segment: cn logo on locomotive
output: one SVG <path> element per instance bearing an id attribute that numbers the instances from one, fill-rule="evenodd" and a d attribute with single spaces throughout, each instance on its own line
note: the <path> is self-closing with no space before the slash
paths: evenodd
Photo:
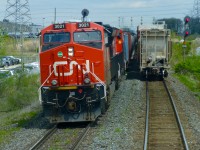
<path id="1" fill-rule="evenodd" d="M 74 70 L 73 69 L 74 67 L 72 66 L 76 65 L 74 66 L 78 65 L 78 69 L 80 70 L 81 68 L 79 64 L 75 61 L 71 61 L 69 65 L 70 69 L 70 71 L 69 72 L 65 72 L 64 71 L 64 75 L 63 74 L 63 73 L 60 73 L 60 76 L 64 76 L 69 76 L 73 75 Z M 56 61 L 55 63 L 54 61 L 53 68 L 54 68 L 54 72 L 55 76 L 58 76 L 58 73 L 56 68 L 58 67 L 56 66 L 62 65 L 66 65 L 69 63 L 66 61 Z M 90 72 L 90 64 L 89 60 L 86 60 L 85 67 L 86 65 L 86 70 L 83 69 L 83 72 L 84 74 Z"/>

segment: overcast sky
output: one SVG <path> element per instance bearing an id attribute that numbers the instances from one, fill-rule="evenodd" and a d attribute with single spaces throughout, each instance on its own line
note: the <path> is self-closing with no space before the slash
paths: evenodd
<path id="1" fill-rule="evenodd" d="M 194 4 L 194 0 L 71 0 L 73 1 L 65 0 L 29 0 L 30 11 L 33 23 L 47 26 L 53 22 L 54 18 L 54 11 L 56 7 L 57 16 L 56 21 L 58 22 L 62 22 L 73 19 L 81 19 L 81 13 L 82 9 L 86 8 L 90 11 L 88 18 L 89 20 L 94 21 L 100 21 L 106 24 L 110 24 L 114 26 L 123 26 L 121 25 L 130 26 L 131 24 L 131 16 L 133 21 L 132 22 L 134 26 L 140 25 L 142 19 L 143 24 L 147 24 L 152 23 L 153 18 L 157 19 L 164 18 L 171 18 L 171 17 L 183 19 L 185 15 L 190 15 Z M 5 16 L 5 11 L 7 7 L 7 0 L 0 0 L 0 20 L 2 21 Z M 17 0 L 9 0 L 13 3 Z M 25 0 L 21 0 L 22 3 Z"/>

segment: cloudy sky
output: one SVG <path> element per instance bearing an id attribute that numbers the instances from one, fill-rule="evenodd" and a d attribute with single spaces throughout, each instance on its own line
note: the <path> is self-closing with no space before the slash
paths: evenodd
<path id="1" fill-rule="evenodd" d="M 190 15 L 193 8 L 194 2 L 196 0 L 71 0 L 73 1 L 65 0 L 29 0 L 30 11 L 32 20 L 33 23 L 42 25 L 44 24 L 45 26 L 51 24 L 54 20 L 54 11 L 56 7 L 56 22 L 63 22 L 68 20 L 79 19 L 81 18 L 81 12 L 83 8 L 87 8 L 90 12 L 88 18 L 89 20 L 94 21 L 99 21 L 116 26 L 131 26 L 131 17 L 132 19 L 132 23 L 135 27 L 140 24 L 142 19 L 143 24 L 148 24 L 152 22 L 153 18 L 157 19 L 164 18 L 169 18 L 173 17 L 183 19 L 185 15 Z M 7 4 L 7 0 L 0 0 L 0 20 L 3 20 L 6 14 L 5 11 L 8 6 Z M 17 0 L 10 0 L 12 4 Z M 22 4 L 25 0 L 21 0 Z"/>

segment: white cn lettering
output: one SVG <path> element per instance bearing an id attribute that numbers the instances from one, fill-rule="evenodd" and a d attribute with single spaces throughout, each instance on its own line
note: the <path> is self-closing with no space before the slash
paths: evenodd
<path id="1" fill-rule="evenodd" d="M 71 61 L 69 65 L 70 71 L 68 72 L 64 72 L 64 76 L 71 76 L 73 73 L 73 65 L 78 65 L 78 69 L 80 70 L 81 69 L 79 64 L 75 61 Z M 66 65 L 69 63 L 66 61 L 57 61 L 59 62 L 54 62 L 53 69 L 54 67 L 54 72 L 55 76 L 58 76 L 57 67 L 57 66 L 62 65 Z M 90 72 L 90 67 L 89 60 L 86 60 L 86 64 L 85 64 L 86 66 L 86 70 L 83 70 L 84 75 L 87 71 L 87 73 Z M 60 73 L 60 76 L 63 76 L 63 73 Z"/>

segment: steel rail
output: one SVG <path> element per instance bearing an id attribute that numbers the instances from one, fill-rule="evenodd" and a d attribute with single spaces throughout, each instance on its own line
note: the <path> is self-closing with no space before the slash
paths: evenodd
<path id="1" fill-rule="evenodd" d="M 167 86 L 165 81 L 163 79 L 163 82 L 169 96 L 171 103 L 172 103 L 174 112 L 177 120 L 178 124 L 181 134 L 183 143 L 185 147 L 185 150 L 189 150 L 189 149 L 186 138 L 184 130 L 180 120 L 180 118 L 178 114 L 178 112 L 176 108 L 176 106 L 170 92 Z"/>
<path id="2" fill-rule="evenodd" d="M 146 150 L 147 150 L 148 138 L 148 133 L 149 127 L 148 129 L 149 119 L 149 95 L 148 86 L 148 82 L 146 79 L 146 114 L 145 129 L 144 144 L 143 149 Z"/>
<path id="3" fill-rule="evenodd" d="M 50 136 L 51 138 L 52 134 L 54 134 L 57 130 L 57 125 L 56 125 L 51 129 L 41 138 L 28 150 L 35 150 L 41 147 L 43 143 L 45 143 L 46 140 L 47 142 L 47 138 L 48 140 Z"/>
<path id="4" fill-rule="evenodd" d="M 89 123 L 83 132 L 75 142 L 71 148 L 71 150 L 77 150 L 82 141 L 85 137 L 89 131 L 94 122 L 90 123 Z"/>

